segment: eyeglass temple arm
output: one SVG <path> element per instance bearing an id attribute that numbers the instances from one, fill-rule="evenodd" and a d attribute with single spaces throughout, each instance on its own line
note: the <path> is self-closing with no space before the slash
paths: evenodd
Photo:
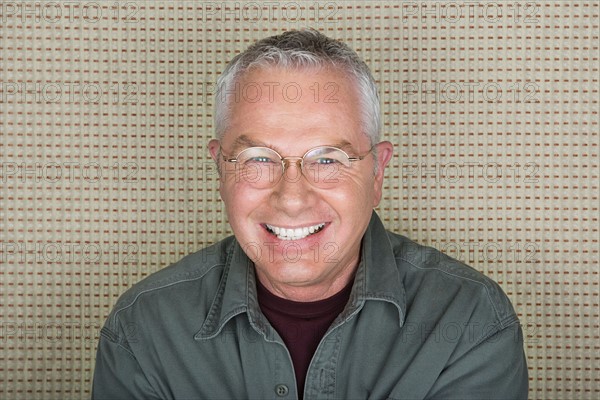
<path id="1" fill-rule="evenodd" d="M 370 148 L 368 152 L 361 156 L 353 157 L 349 157 L 348 159 L 350 162 L 363 160 L 366 156 L 370 154 L 377 145 L 377 143 Z"/>

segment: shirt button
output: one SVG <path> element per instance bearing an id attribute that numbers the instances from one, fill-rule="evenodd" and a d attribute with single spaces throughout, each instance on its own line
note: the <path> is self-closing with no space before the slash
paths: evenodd
<path id="1" fill-rule="evenodd" d="M 280 384 L 276 386 L 275 391 L 278 396 L 281 397 L 287 396 L 287 395 L 289 392 L 289 390 L 287 386 L 283 384 Z"/>

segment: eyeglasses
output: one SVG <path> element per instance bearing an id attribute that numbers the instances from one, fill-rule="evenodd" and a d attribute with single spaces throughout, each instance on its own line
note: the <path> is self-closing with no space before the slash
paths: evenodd
<path id="1" fill-rule="evenodd" d="M 302 175 L 314 186 L 320 188 L 333 188 L 342 181 L 354 162 L 362 160 L 373 150 L 374 146 L 365 154 L 355 157 L 351 157 L 341 149 L 330 146 L 319 146 L 309 150 L 301 157 L 281 157 L 275 150 L 265 147 L 252 147 L 244 149 L 234 159 L 222 154 L 223 161 L 236 164 L 235 176 L 236 182 L 243 181 L 257 188 L 271 188 L 283 177 L 290 182 L 296 182 L 300 180 Z M 297 166 L 300 161 L 300 173 L 289 175 L 290 168 L 286 168 L 286 161 Z"/>

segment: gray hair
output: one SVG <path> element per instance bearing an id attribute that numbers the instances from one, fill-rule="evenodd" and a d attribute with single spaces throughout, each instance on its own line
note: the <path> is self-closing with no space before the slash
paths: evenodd
<path id="1" fill-rule="evenodd" d="M 357 53 L 344 43 L 332 39 L 313 29 L 307 29 L 300 31 L 289 31 L 282 34 L 265 38 L 257 42 L 231 60 L 217 81 L 215 107 L 215 124 L 217 137 L 221 139 L 227 128 L 231 104 L 222 96 L 227 94 L 227 88 L 232 88 L 241 76 L 252 69 L 270 67 L 296 68 L 333 67 L 348 73 L 350 78 L 355 84 L 360 97 L 363 130 L 368 137 L 372 146 L 380 141 L 380 108 L 379 97 L 376 84 L 368 66 L 360 58 Z"/>

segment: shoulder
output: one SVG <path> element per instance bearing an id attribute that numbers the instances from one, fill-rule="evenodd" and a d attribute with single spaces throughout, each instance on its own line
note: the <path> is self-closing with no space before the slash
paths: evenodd
<path id="1" fill-rule="evenodd" d="M 515 311 L 509 299 L 501 288 L 495 281 L 473 268 L 451 257 L 432 247 L 421 245 L 403 236 L 391 232 L 387 232 L 391 244 L 393 249 L 397 267 L 402 278 L 407 295 L 407 302 L 421 302 L 425 296 L 430 302 L 450 311 L 455 307 L 457 312 L 467 313 L 471 312 L 472 317 L 487 323 L 497 325 L 498 331 L 518 321 Z"/>
<path id="2" fill-rule="evenodd" d="M 154 310 L 171 307 L 175 305 L 181 306 L 208 302 L 209 304 L 217 289 L 222 276 L 224 267 L 236 241 L 233 237 L 229 237 L 210 246 L 188 255 L 175 263 L 148 276 L 134 285 L 121 295 L 108 318 L 106 323 L 106 327 L 113 330 L 117 330 L 118 319 L 124 314 L 128 314 L 127 320 L 135 319 L 134 315 Z M 197 299 L 190 303 L 189 299 Z"/>

